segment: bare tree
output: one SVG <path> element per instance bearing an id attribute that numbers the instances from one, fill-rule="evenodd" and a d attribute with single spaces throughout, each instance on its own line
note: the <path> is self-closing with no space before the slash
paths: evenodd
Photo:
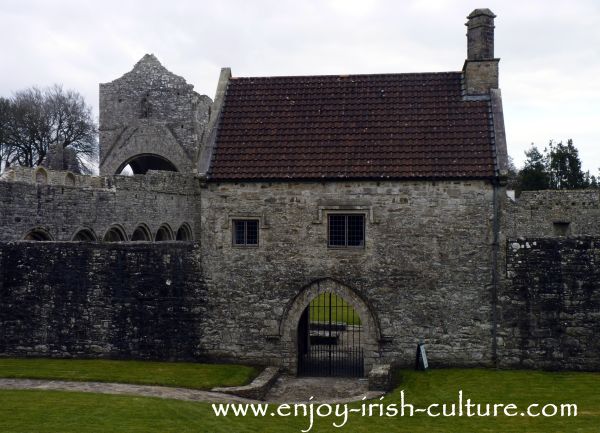
<path id="1" fill-rule="evenodd" d="M 10 121 L 11 110 L 11 100 L 0 96 L 0 173 L 2 172 L 8 161 L 12 158 L 12 154 L 15 150 L 8 142 L 8 125 Z"/>
<path id="2" fill-rule="evenodd" d="M 92 115 L 92 108 L 85 103 L 84 98 L 77 92 L 70 90 L 65 91 L 59 84 L 45 89 L 34 87 L 16 92 L 12 98 L 0 100 L 0 110 L 8 100 L 7 114 L 0 113 L 0 136 L 3 148 L 2 156 L 5 165 L 19 165 L 33 167 L 46 163 L 51 150 L 56 159 L 51 168 L 72 170 L 85 173 L 90 171 L 90 167 L 98 158 L 97 127 Z M 70 158 L 75 160 L 74 168 L 72 162 L 68 168 L 65 163 Z"/>

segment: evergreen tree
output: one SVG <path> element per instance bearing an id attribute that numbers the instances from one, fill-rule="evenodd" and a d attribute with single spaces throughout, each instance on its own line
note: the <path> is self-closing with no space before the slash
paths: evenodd
<path id="1" fill-rule="evenodd" d="M 590 174 L 589 169 L 584 175 L 584 182 L 585 182 L 587 186 L 586 185 L 587 188 L 596 189 L 599 187 L 598 182 L 598 180 L 596 176 Z"/>
<path id="2" fill-rule="evenodd" d="M 565 145 L 562 141 L 556 144 L 552 139 L 549 143 L 549 147 L 541 153 L 534 144 L 525 153 L 527 157 L 524 166 L 519 172 L 515 189 L 518 193 L 525 190 L 566 189 L 599 188 L 598 179 L 588 172 L 582 172 L 582 166 L 577 149 L 570 138 Z"/>
<path id="3" fill-rule="evenodd" d="M 578 154 L 578 151 L 573 144 L 570 138 L 565 146 L 562 141 L 556 144 L 551 140 L 549 146 L 550 150 L 548 156 L 550 179 L 550 185 L 551 189 L 576 189 L 585 188 L 590 186 L 589 175 L 587 180 L 581 168 L 581 161 Z"/>
<path id="4" fill-rule="evenodd" d="M 526 160 L 523 169 L 520 170 L 518 177 L 518 184 L 516 188 L 517 192 L 528 190 L 542 190 L 550 188 L 550 176 L 547 170 L 547 157 L 538 150 L 536 146 L 532 144 L 532 146 L 529 150 L 525 152 Z"/>

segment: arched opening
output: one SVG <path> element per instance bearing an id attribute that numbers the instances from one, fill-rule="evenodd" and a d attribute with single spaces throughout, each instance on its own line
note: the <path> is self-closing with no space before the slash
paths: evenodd
<path id="1" fill-rule="evenodd" d="M 124 230 L 121 226 L 115 225 L 108 229 L 103 238 L 103 242 L 122 242 L 127 241 L 127 237 Z"/>
<path id="2" fill-rule="evenodd" d="M 178 171 L 175 165 L 167 159 L 161 156 L 154 154 L 141 154 L 129 159 L 118 168 L 115 174 L 120 175 L 145 174 L 150 170 L 174 171 Z"/>
<path id="3" fill-rule="evenodd" d="M 83 228 L 83 229 L 78 230 L 75 234 L 72 239 L 72 241 L 83 242 L 92 242 L 97 241 L 97 237 L 96 235 L 91 229 L 87 228 Z"/>
<path id="4" fill-rule="evenodd" d="M 48 183 L 48 176 L 47 171 L 43 168 L 42 167 L 38 167 L 35 171 L 35 180 L 36 184 L 45 185 Z"/>
<path id="5" fill-rule="evenodd" d="M 156 234 L 155 241 L 159 242 L 164 241 L 170 241 L 174 238 L 172 229 L 166 224 L 162 224 L 159 228 Z"/>
<path id="6" fill-rule="evenodd" d="M 176 240 L 181 241 L 192 241 L 193 239 L 192 233 L 190 228 L 188 224 L 187 223 L 183 223 L 179 228 L 176 235 Z"/>
<path id="7" fill-rule="evenodd" d="M 67 173 L 65 176 L 65 178 L 64 182 L 65 186 L 75 186 L 76 182 L 76 180 L 75 176 L 71 173 Z"/>
<path id="8" fill-rule="evenodd" d="M 303 311 L 298 324 L 298 375 L 313 376 L 358 377 L 364 377 L 364 355 L 362 345 L 362 322 L 360 316 L 352 306 L 340 296 L 332 292 L 324 292 L 313 298 Z"/>
<path id="9" fill-rule="evenodd" d="M 152 236 L 150 231 L 148 227 L 144 224 L 139 224 L 141 225 L 137 226 L 133 233 L 131 237 L 131 241 L 150 241 L 152 240 Z"/>
<path id="10" fill-rule="evenodd" d="M 25 235 L 23 239 L 29 241 L 50 241 L 53 239 L 52 238 L 47 230 L 43 228 L 39 227 L 31 230 Z"/>
<path id="11" fill-rule="evenodd" d="M 380 345 L 381 333 L 379 323 L 374 312 L 360 293 L 342 283 L 331 278 L 322 278 L 314 281 L 300 290 L 286 307 L 279 325 L 278 333 L 281 337 L 282 366 L 292 373 L 307 374 L 315 374 L 305 370 L 306 365 L 300 366 L 301 358 L 307 354 L 312 332 L 314 343 L 321 341 L 322 345 L 312 344 L 316 351 L 327 353 L 326 368 L 329 369 L 329 345 L 333 345 L 337 337 L 338 347 L 331 347 L 333 375 L 344 375 L 348 368 L 337 367 L 336 358 L 338 363 L 352 356 L 360 356 L 359 348 L 362 352 L 363 374 L 369 373 L 370 369 L 380 358 Z M 354 350 L 347 352 L 345 344 L 351 341 L 354 335 L 354 344 L 349 346 Z M 337 306 L 335 313 L 329 313 L 328 310 Z M 329 328 L 329 318 L 333 320 Z M 360 357 L 357 365 L 360 369 Z M 360 345 L 358 345 L 358 337 L 360 337 Z M 331 338 L 328 337 L 331 330 Z"/>

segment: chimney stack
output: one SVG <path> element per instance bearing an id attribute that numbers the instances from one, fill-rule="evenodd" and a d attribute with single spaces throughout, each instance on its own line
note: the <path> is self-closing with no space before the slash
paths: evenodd
<path id="1" fill-rule="evenodd" d="M 494 58 L 494 18 L 496 17 L 490 9 L 475 9 L 467 18 L 467 38 L 468 42 L 467 57 L 463 69 L 466 95 L 478 97 L 488 95 L 491 89 L 498 89 L 498 65 L 499 59 Z"/>

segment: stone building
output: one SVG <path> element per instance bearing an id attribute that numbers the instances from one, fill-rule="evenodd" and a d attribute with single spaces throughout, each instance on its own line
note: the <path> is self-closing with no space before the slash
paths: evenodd
<path id="1" fill-rule="evenodd" d="M 528 192 L 515 201 L 506 195 L 507 150 L 498 77 L 499 59 L 494 57 L 494 13 L 478 8 L 467 17 L 467 57 L 460 72 L 327 76 L 235 77 L 227 67 L 222 70 L 214 100 L 195 92 L 184 79 L 166 70 L 153 55 L 146 55 L 125 76 L 100 86 L 100 176 L 82 176 L 63 171 L 16 169 L 4 174 L 0 183 L 0 295 L 0 355 L 219 360 L 278 365 L 300 374 L 364 375 L 376 364 L 412 365 L 417 341 L 424 340 L 431 366 L 484 366 L 595 369 L 600 368 L 600 343 L 593 337 L 600 329 L 600 294 L 597 268 L 599 199 L 597 192 Z M 119 175 L 130 169 L 134 176 Z"/>

